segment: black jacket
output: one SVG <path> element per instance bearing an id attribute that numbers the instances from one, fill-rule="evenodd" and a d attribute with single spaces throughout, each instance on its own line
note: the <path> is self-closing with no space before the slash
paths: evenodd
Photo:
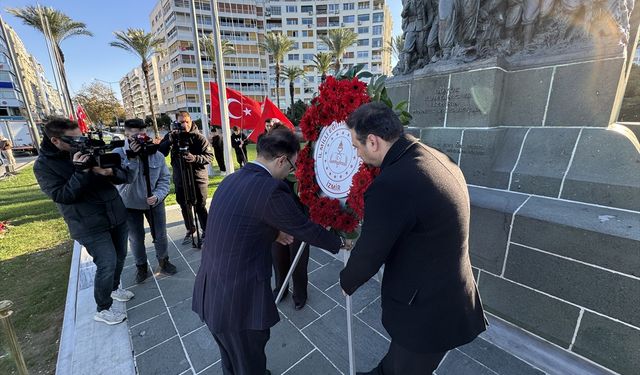
<path id="1" fill-rule="evenodd" d="M 189 152 L 195 156 L 195 162 L 189 164 L 193 166 L 195 183 L 208 185 L 208 176 L 207 165 L 211 163 L 213 157 L 213 153 L 209 143 L 204 136 L 200 133 L 195 125 L 193 125 L 188 135 L 187 141 Z M 174 142 L 172 138 L 172 132 L 165 135 L 159 146 L 159 151 L 166 156 L 171 152 L 171 163 L 173 170 L 173 181 L 176 186 L 182 186 L 182 172 L 179 166 L 179 148 L 174 146 Z"/>
<path id="2" fill-rule="evenodd" d="M 108 230 L 126 221 L 127 211 L 114 184 L 126 183 L 126 177 L 121 169 L 114 168 L 114 176 L 106 177 L 89 172 L 85 173 L 76 171 L 69 153 L 58 149 L 48 138 L 44 137 L 39 155 L 35 162 L 34 173 L 42 191 L 56 203 L 60 212 L 67 224 L 72 238 L 77 238 Z"/>
<path id="3" fill-rule="evenodd" d="M 414 352 L 425 353 L 442 352 L 469 342 L 487 328 L 484 313 L 472 273 L 468 250 L 470 207 L 467 185 L 460 169 L 445 154 L 424 145 L 411 136 L 402 136 L 389 150 L 383 161 L 380 174 L 365 193 L 365 211 L 362 232 L 345 269 L 340 274 L 341 287 L 350 295 L 385 265 L 382 287 L 382 322 L 391 337 L 398 345 Z"/>

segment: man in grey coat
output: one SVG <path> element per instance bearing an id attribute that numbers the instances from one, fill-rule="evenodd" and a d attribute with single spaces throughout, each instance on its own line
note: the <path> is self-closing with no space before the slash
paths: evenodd
<path id="1" fill-rule="evenodd" d="M 115 150 L 122 157 L 122 167 L 127 177 L 127 184 L 116 186 L 128 211 L 127 219 L 130 245 L 134 255 L 137 269 L 136 282 L 141 283 L 150 276 L 144 242 L 144 216 L 149 223 L 158 262 L 157 273 L 172 275 L 177 272 L 176 267 L 169 262 L 164 200 L 169 192 L 170 184 L 170 174 L 163 155 L 159 152 L 157 147 L 146 134 L 146 126 L 142 119 L 131 119 L 125 121 L 125 134 L 127 138 L 124 147 Z M 148 172 L 145 171 L 145 163 L 148 164 Z M 149 184 L 147 187 L 147 178 L 146 173 L 148 173 Z"/>

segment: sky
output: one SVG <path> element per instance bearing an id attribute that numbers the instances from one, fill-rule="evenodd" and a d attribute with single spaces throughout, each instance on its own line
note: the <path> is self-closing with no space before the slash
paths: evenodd
<path id="1" fill-rule="evenodd" d="M 84 84 L 88 84 L 96 79 L 109 82 L 120 99 L 120 93 L 118 81 L 127 73 L 141 63 L 138 57 L 123 50 L 112 47 L 108 43 L 114 40 L 113 31 L 124 30 L 130 27 L 150 30 L 149 14 L 158 0 L 39 0 L 40 5 L 53 7 L 63 12 L 75 20 L 87 24 L 87 29 L 93 33 L 94 37 L 75 36 L 63 41 L 61 45 L 66 61 L 65 65 L 72 94 L 78 92 Z M 54 83 L 50 62 L 42 34 L 29 26 L 24 25 L 21 20 L 6 12 L 6 8 L 21 7 L 38 4 L 33 0 L 0 0 L 0 13 L 5 22 L 9 24 L 21 38 L 27 49 L 44 67 L 51 82 Z M 401 34 L 401 0 L 388 0 L 393 18 L 393 35 Z"/>

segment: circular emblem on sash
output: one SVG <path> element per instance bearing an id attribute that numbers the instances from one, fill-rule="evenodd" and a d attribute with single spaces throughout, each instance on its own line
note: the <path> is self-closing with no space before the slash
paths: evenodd
<path id="1" fill-rule="evenodd" d="M 314 167 L 318 184 L 323 192 L 329 197 L 338 199 L 347 197 L 354 176 L 358 170 L 362 161 L 357 155 L 357 151 L 352 145 L 351 134 L 344 121 L 340 122 L 334 122 L 329 126 L 323 128 L 316 143 L 314 153 L 315 165 Z"/>

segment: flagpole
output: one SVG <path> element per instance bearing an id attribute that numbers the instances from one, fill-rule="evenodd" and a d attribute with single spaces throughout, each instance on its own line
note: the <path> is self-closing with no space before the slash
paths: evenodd
<path id="1" fill-rule="evenodd" d="M 210 0 L 211 4 L 213 23 L 213 37 L 215 45 L 215 62 L 216 66 L 219 100 L 221 119 L 221 123 L 223 142 L 223 150 L 227 173 L 234 173 L 235 168 L 232 157 L 231 148 L 231 134 L 229 122 L 228 102 L 226 92 L 226 85 L 224 71 L 224 65 L 221 42 L 219 18 L 218 17 L 218 7 L 217 0 Z"/>
<path id="2" fill-rule="evenodd" d="M 67 119 L 70 116 L 67 102 L 63 95 L 64 95 L 59 81 L 58 72 L 55 65 L 47 31 L 42 13 L 42 8 L 38 3 L 38 12 L 46 45 L 51 65 L 57 92 L 61 103 L 61 109 Z"/>
<path id="3" fill-rule="evenodd" d="M 191 0 L 192 20 L 194 40 L 196 57 L 196 62 L 198 77 L 198 84 L 201 106 L 201 119 L 203 135 L 209 141 L 210 132 L 209 131 L 209 118 L 207 109 L 207 105 L 202 66 L 201 55 L 197 22 L 197 17 L 196 13 L 195 0 Z M 209 177 L 213 176 L 213 170 L 212 165 L 210 162 L 207 169 Z"/>
<path id="4" fill-rule="evenodd" d="M 63 64 L 57 44 L 55 43 L 51 32 L 48 18 L 44 17 L 45 26 L 51 43 L 51 46 L 56 63 L 56 68 L 58 72 L 60 79 L 63 96 L 66 100 L 65 104 L 69 109 L 69 119 L 75 117 L 75 113 L 73 104 L 71 98 L 71 94 L 68 90 L 67 82 L 63 70 Z"/>
<path id="5" fill-rule="evenodd" d="M 0 26 L 3 36 L 6 41 L 11 60 L 15 70 L 15 74 L 22 94 L 28 118 L 30 128 L 33 135 L 34 148 L 39 152 L 40 150 L 40 136 L 31 112 L 31 105 L 27 92 L 26 94 L 24 83 L 22 79 L 22 69 L 18 60 L 15 55 L 15 52 L 13 46 L 13 39 L 9 37 L 4 21 L 0 14 Z"/>
<path id="6" fill-rule="evenodd" d="M 350 295 L 346 295 L 346 303 L 347 325 L 348 353 L 349 361 L 349 375 L 356 375 L 355 360 L 355 354 L 353 342 L 353 336 L 352 319 L 353 315 L 352 298 Z M 349 257 L 349 252 L 345 250 L 344 255 L 344 263 L 346 267 Z"/>

